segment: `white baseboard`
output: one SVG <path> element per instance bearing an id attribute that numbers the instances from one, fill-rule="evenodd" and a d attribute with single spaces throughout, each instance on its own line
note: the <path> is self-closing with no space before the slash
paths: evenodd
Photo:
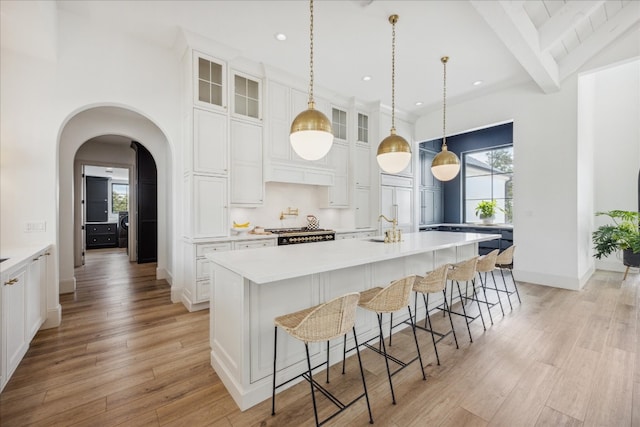
<path id="1" fill-rule="evenodd" d="M 76 288 L 76 281 L 75 277 L 73 277 L 69 279 L 60 280 L 59 283 L 59 293 L 62 294 L 71 293 L 75 292 Z"/>
<path id="2" fill-rule="evenodd" d="M 58 327 L 61 323 L 61 305 L 59 304 L 54 308 L 50 308 L 47 312 L 47 316 L 45 321 L 41 327 L 41 329 L 46 329 Z"/>
<path id="3" fill-rule="evenodd" d="M 173 285 L 173 278 L 171 274 L 164 268 L 157 268 L 156 271 L 156 278 L 159 280 L 167 280 L 167 282 L 171 285 Z"/>
<path id="4" fill-rule="evenodd" d="M 571 290 L 580 290 L 586 280 L 583 278 L 571 277 L 554 275 L 528 271 L 514 269 L 513 273 L 516 280 L 520 282 L 524 282 L 547 286 Z M 590 277 L 590 275 L 586 278 Z"/>

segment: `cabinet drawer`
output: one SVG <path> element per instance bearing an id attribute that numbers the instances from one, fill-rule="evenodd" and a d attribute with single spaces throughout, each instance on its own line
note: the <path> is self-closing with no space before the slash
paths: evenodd
<path id="1" fill-rule="evenodd" d="M 355 239 L 359 236 L 358 235 L 357 233 L 337 233 L 335 237 L 336 240 L 349 239 Z"/>
<path id="2" fill-rule="evenodd" d="M 208 280 L 210 275 L 210 268 L 211 262 L 206 258 L 196 258 L 196 280 Z"/>
<path id="3" fill-rule="evenodd" d="M 197 257 L 204 257 L 207 253 L 227 251 L 231 250 L 231 243 L 227 242 L 220 242 L 222 243 L 211 244 L 197 245 L 196 254 Z"/>
<path id="4" fill-rule="evenodd" d="M 204 302 L 209 300 L 210 294 L 210 280 L 198 280 L 196 283 L 196 302 Z"/>
<path id="5" fill-rule="evenodd" d="M 246 241 L 242 241 L 234 242 L 234 249 L 237 250 L 268 247 L 275 246 L 276 241 L 273 239 L 267 239 L 269 240 Z"/>
<path id="6" fill-rule="evenodd" d="M 116 232 L 117 228 L 115 223 L 113 224 L 86 224 L 86 229 L 87 233 L 92 234 L 101 234 L 103 233 L 108 234 L 112 234 Z"/>
<path id="7" fill-rule="evenodd" d="M 87 246 L 106 245 L 113 245 L 117 243 L 117 239 L 116 239 L 115 235 L 106 235 L 87 235 Z"/>

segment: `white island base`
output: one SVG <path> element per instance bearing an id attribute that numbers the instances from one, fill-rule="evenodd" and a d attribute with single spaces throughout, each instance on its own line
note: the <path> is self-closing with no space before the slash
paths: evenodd
<path id="1" fill-rule="evenodd" d="M 385 286 L 394 280 L 413 274 L 423 274 L 444 263 L 455 263 L 477 255 L 477 242 L 499 238 L 500 235 L 432 231 L 419 233 L 405 234 L 402 242 L 386 244 L 366 239 L 316 243 L 210 254 L 206 256 L 212 261 L 212 289 L 210 303 L 210 330 L 211 364 L 242 411 L 271 397 L 272 385 L 274 329 L 273 319 L 278 316 L 313 306 L 349 292 L 359 292 L 375 286 Z M 293 378 L 307 369 L 304 344 L 279 330 L 277 370 L 278 382 Z M 377 320 L 372 313 L 358 309 L 355 327 L 360 343 L 377 335 Z M 309 346 L 313 364 L 322 363 L 326 357 L 326 345 L 316 343 Z M 330 345 L 331 364 L 342 361 L 342 339 L 336 339 Z M 399 312 L 394 318 L 394 323 L 407 319 L 408 313 Z M 443 298 L 433 298 L 429 306 L 439 305 Z M 418 318 L 424 318 L 424 309 L 419 303 Z M 352 337 L 346 345 L 354 346 Z"/>

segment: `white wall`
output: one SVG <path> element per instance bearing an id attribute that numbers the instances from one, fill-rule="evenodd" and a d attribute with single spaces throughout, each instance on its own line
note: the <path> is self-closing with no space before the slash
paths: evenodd
<path id="1" fill-rule="evenodd" d="M 578 143 L 578 104 L 577 75 L 564 80 L 560 92 L 544 95 L 534 83 L 523 84 L 490 93 L 480 98 L 447 106 L 448 133 L 453 134 L 510 120 L 514 122 L 514 226 L 516 250 L 516 275 L 520 280 L 578 290 L 590 276 L 593 263 L 584 247 L 576 251 L 576 247 L 590 241 L 589 217 L 594 213 L 585 207 L 590 205 L 589 196 L 579 201 L 578 193 L 589 189 L 578 182 L 578 176 L 589 176 L 588 172 L 579 171 L 578 162 L 582 161 Z M 587 70 L 638 55 L 640 48 L 633 32 L 622 42 L 598 56 L 582 69 Z M 428 140 L 441 135 L 441 112 L 437 111 L 421 117 L 416 124 L 416 140 Z M 638 139 L 626 139 L 620 142 L 622 152 L 631 154 L 637 160 Z"/>
<path id="2" fill-rule="evenodd" d="M 605 69 L 598 70 L 581 78 L 591 83 L 584 88 L 593 103 L 589 107 L 593 112 L 594 120 L 591 128 L 591 137 L 594 143 L 594 211 L 605 211 L 617 209 L 634 211 L 638 209 L 638 174 L 640 170 L 640 57 Z M 595 262 L 598 268 L 623 272 L 622 255 L 620 253 Z M 592 222 L 592 229 L 609 221 L 603 217 L 596 217 Z"/>

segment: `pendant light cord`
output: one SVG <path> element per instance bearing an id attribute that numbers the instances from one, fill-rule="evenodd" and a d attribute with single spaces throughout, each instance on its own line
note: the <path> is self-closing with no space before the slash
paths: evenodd
<path id="1" fill-rule="evenodd" d="M 446 65 L 449 58 L 447 57 L 442 57 L 441 60 L 443 64 L 443 148 L 447 148 L 446 141 Z"/>
<path id="2" fill-rule="evenodd" d="M 313 56 L 314 49 L 313 40 L 313 24 L 314 20 L 313 11 L 313 0 L 310 0 L 310 72 L 309 95 L 309 104 L 314 102 L 313 92 L 314 80 L 314 74 L 313 67 L 314 69 Z"/>
<path id="3" fill-rule="evenodd" d="M 395 40 L 396 38 L 395 25 L 397 21 L 397 16 L 395 15 L 390 18 L 392 25 L 392 122 L 391 133 L 395 133 Z"/>

